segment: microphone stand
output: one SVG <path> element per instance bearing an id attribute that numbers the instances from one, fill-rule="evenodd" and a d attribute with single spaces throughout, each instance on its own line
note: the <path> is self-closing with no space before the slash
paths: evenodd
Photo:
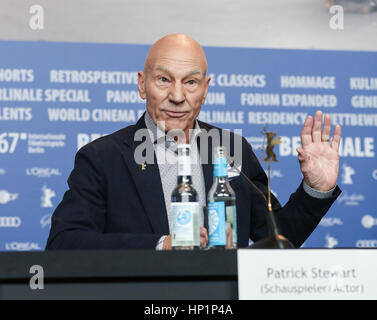
<path id="1" fill-rule="evenodd" d="M 234 165 L 234 161 L 231 161 L 227 155 L 228 163 L 237 170 L 256 191 L 262 196 L 266 203 L 267 207 L 267 212 L 266 216 L 269 233 L 269 236 L 252 244 L 249 248 L 264 249 L 290 249 L 294 247 L 290 241 L 281 234 L 277 224 L 276 218 L 273 209 L 272 211 L 271 199 L 270 178 L 270 174 L 271 168 L 270 161 L 268 161 L 268 200 L 266 197 L 262 190 L 261 190 L 253 183 L 249 177 L 236 166 Z"/>

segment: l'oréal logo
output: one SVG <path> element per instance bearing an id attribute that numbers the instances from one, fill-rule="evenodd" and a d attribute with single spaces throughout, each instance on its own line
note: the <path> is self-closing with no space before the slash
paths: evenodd
<path id="1" fill-rule="evenodd" d="M 38 243 L 34 242 L 20 242 L 15 241 L 11 242 L 7 242 L 5 245 L 5 249 L 11 251 L 25 251 L 38 250 L 42 250 L 42 249 Z"/>
<path id="2" fill-rule="evenodd" d="M 46 168 L 35 167 L 31 168 L 27 168 L 26 171 L 26 175 L 31 176 L 35 176 L 41 178 L 49 178 L 52 176 L 60 176 L 62 175 L 59 169 L 55 168 Z"/>
<path id="3" fill-rule="evenodd" d="M 335 225 L 343 225 L 343 223 L 341 219 L 337 217 L 325 217 L 323 218 L 322 218 L 319 224 L 319 226 L 326 227 L 331 227 Z"/>

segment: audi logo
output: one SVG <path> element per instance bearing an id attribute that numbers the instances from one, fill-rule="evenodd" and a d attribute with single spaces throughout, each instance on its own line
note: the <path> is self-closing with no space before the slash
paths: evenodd
<path id="1" fill-rule="evenodd" d="M 0 216 L 0 227 L 19 227 L 21 224 L 21 220 L 20 218 L 16 216 L 6 217 L 2 216 L 1 218 Z"/>

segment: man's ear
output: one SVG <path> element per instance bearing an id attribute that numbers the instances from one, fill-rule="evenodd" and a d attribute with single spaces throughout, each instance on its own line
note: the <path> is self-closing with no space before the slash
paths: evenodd
<path id="1" fill-rule="evenodd" d="M 211 78 L 209 75 L 207 78 L 206 76 L 205 83 L 205 90 L 203 98 L 201 104 L 202 102 L 202 106 L 205 102 L 208 91 Z"/>
<path id="2" fill-rule="evenodd" d="M 142 99 L 146 99 L 145 82 L 145 73 L 142 71 L 138 71 L 138 88 L 139 94 Z"/>

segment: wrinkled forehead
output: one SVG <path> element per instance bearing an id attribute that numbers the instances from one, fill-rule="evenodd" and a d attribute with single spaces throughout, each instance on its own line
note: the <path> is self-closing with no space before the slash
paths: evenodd
<path id="1" fill-rule="evenodd" d="M 144 70 L 146 72 L 152 71 L 153 72 L 160 70 L 161 71 L 176 71 L 198 73 L 205 77 L 207 69 L 207 63 L 204 51 L 199 45 L 181 45 L 167 44 L 165 45 L 160 45 L 156 47 L 152 47 L 148 55 L 145 63 Z"/>

